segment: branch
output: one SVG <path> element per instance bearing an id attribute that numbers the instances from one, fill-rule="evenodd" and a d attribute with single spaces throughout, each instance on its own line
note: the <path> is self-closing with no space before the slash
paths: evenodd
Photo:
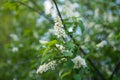
<path id="1" fill-rule="evenodd" d="M 25 6 L 31 10 L 39 14 L 40 16 L 42 13 L 38 11 L 24 3 L 20 1 L 15 1 L 19 3 L 20 3 L 20 4 Z"/>
<path id="2" fill-rule="evenodd" d="M 45 16 L 44 12 L 41 12 L 31 7 L 24 3 L 20 1 L 15 1 L 21 4 L 22 5 L 23 5 L 33 11 L 40 15 L 44 16 L 47 20 L 53 24 L 54 23 L 52 19 L 51 19 L 46 16 Z M 36 4 L 34 3 L 33 3 L 34 5 Z M 38 7 L 37 4 L 36 6 Z"/>
<path id="3" fill-rule="evenodd" d="M 31 4 L 35 4 L 34 5 L 38 10 L 40 10 L 40 8 L 34 0 L 29 0 L 33 3 Z"/>
<path id="4" fill-rule="evenodd" d="M 116 65 L 115 68 L 112 73 L 109 79 L 110 80 L 112 80 L 114 75 L 118 70 L 120 66 L 120 59 L 119 61 Z"/>
<path id="5" fill-rule="evenodd" d="M 94 69 L 95 72 L 99 75 L 102 80 L 105 80 L 104 76 L 102 74 L 97 68 L 94 64 L 91 59 L 87 58 L 87 59 L 91 65 Z M 69 33 L 65 25 L 60 12 L 56 2 L 57 1 L 53 0 L 54 3 L 58 13 L 59 17 L 60 17 L 63 24 L 64 28 L 65 29 L 67 33 Z M 78 43 L 76 43 L 76 41 L 73 37 L 73 36 L 69 34 L 70 35 L 68 35 L 77 46 L 78 47 L 80 52 L 82 52 L 84 56 L 86 56 L 86 52 L 82 49 Z"/>
<path id="6" fill-rule="evenodd" d="M 60 12 L 58 8 L 57 4 L 55 0 L 53 0 L 54 3 L 57 10 L 59 16 L 63 24 L 63 26 L 65 30 L 65 32 L 66 30 L 68 34 L 68 31 L 65 25 Z"/>
<path id="7" fill-rule="evenodd" d="M 49 20 L 49 23 L 50 21 L 53 25 L 54 23 L 54 21 L 50 18 L 46 16 L 44 12 L 42 12 L 42 14 L 45 18 Z M 40 8 L 34 0 L 30 0 L 35 7 L 39 10 L 40 10 Z"/>

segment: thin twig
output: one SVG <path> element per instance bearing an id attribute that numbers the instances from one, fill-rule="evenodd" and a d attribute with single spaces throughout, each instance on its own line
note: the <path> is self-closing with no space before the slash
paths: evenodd
<path id="1" fill-rule="evenodd" d="M 57 10 L 59 16 L 63 24 L 63 26 L 65 30 L 65 32 L 66 30 L 68 34 L 68 31 L 65 25 L 60 12 L 58 8 L 57 4 L 55 0 L 53 0 L 54 3 Z"/>
<path id="2" fill-rule="evenodd" d="M 120 66 L 120 59 L 119 61 L 116 65 L 115 68 L 112 73 L 109 79 L 110 80 L 112 80 L 114 75 L 118 70 Z"/>
<path id="3" fill-rule="evenodd" d="M 39 12 L 40 8 L 34 0 L 30 0 L 34 6 L 38 9 Z M 41 12 L 42 16 L 43 16 L 51 22 L 51 20 L 53 24 L 53 20 L 52 19 L 47 17 L 44 12 L 45 11 Z"/>
<path id="4" fill-rule="evenodd" d="M 19 3 L 20 3 L 20 4 L 25 6 L 31 10 L 39 14 L 40 16 L 42 13 L 38 11 L 24 3 L 20 1 L 15 1 Z"/>
<path id="5" fill-rule="evenodd" d="M 48 18 L 44 13 L 45 12 L 41 12 L 31 7 L 24 3 L 20 1 L 14 1 L 16 2 L 22 5 L 23 5 L 33 11 L 40 15 L 44 16 L 47 20 L 53 24 L 54 23 L 52 19 Z M 37 4 L 36 6 L 38 7 Z M 35 5 L 35 4 L 34 3 L 34 5 Z"/>
<path id="6" fill-rule="evenodd" d="M 34 0 L 30 0 L 35 7 L 39 10 L 40 10 L 40 8 Z"/>
<path id="7" fill-rule="evenodd" d="M 79 44 L 77 44 L 75 39 L 74 39 L 72 35 L 68 34 L 69 32 L 66 27 L 63 20 L 60 12 L 56 2 L 57 1 L 53 0 L 54 3 L 58 13 L 59 17 L 60 17 L 63 24 L 64 28 L 66 31 L 68 35 L 73 41 L 77 46 L 78 48 L 79 46 L 79 52 L 80 50 L 83 54 L 84 55 L 86 56 L 86 52 L 81 48 Z M 102 80 L 105 80 L 104 76 L 102 74 L 97 68 L 94 64 L 91 59 L 87 58 L 87 59 L 91 65 L 94 69 L 97 74 L 99 75 Z"/>

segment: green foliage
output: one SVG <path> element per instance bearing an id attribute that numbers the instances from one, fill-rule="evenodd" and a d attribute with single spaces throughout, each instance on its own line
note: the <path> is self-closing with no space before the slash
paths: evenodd
<path id="1" fill-rule="evenodd" d="M 65 47 L 70 50 L 73 51 L 74 47 L 75 49 L 75 44 L 72 42 L 70 41 L 65 43 Z"/>
<path id="2" fill-rule="evenodd" d="M 67 51 L 63 51 L 62 54 L 65 56 L 69 56 L 69 57 L 73 56 L 73 53 Z"/>
<path id="3" fill-rule="evenodd" d="M 78 74 L 76 75 L 74 75 L 74 79 L 77 80 L 81 80 L 81 76 Z"/>
<path id="4" fill-rule="evenodd" d="M 50 30 L 51 28 L 53 31 L 54 22 L 55 11 L 53 5 L 51 11 L 53 10 L 54 13 L 46 14 L 45 10 L 44 5 L 45 0 L 1 0 L 0 3 L 0 80 L 56 80 L 93 80 L 93 79 L 97 80 L 101 80 L 98 74 L 95 73 L 92 66 L 86 58 L 90 58 L 99 71 L 103 74 L 106 79 L 110 77 L 120 57 L 120 20 L 119 16 L 120 16 L 119 8 L 120 2 L 119 0 L 95 0 L 91 1 L 87 0 L 56 0 L 62 15 L 64 24 L 68 30 L 68 34 L 67 38 L 60 38 L 56 37 L 55 32 L 51 33 Z M 58 63 L 55 70 L 49 70 L 41 74 L 36 74 L 37 68 L 41 65 L 46 64 L 54 60 Z M 87 68 L 74 69 L 74 64 L 72 59 L 79 55 L 86 60 Z M 120 69 L 114 74 L 114 75 L 112 80 L 120 80 L 119 72 L 120 74 Z M 62 45 L 65 49 L 61 50 L 55 46 L 57 44 Z M 74 8 L 73 15 L 74 16 L 68 17 L 67 12 L 71 12 Z M 79 48 L 80 46 L 87 54 L 85 57 L 82 53 Z M 43 40 L 49 41 L 43 44 L 38 41 Z M 75 42 L 69 37 L 70 35 L 77 41 Z M 64 11 L 65 5 L 67 5 L 68 10 Z M 71 4 L 72 8 L 68 5 Z M 66 3 L 70 1 L 72 3 Z M 79 47 L 76 44 L 79 44 Z M 75 16 L 78 15 L 80 16 Z"/>
<path id="5" fill-rule="evenodd" d="M 63 79 L 65 76 L 70 75 L 71 71 L 67 71 L 69 72 L 66 72 L 61 75 L 61 79 Z"/>

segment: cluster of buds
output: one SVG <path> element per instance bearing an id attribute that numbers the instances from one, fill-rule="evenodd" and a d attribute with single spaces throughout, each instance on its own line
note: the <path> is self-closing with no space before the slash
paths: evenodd
<path id="1" fill-rule="evenodd" d="M 85 60 L 85 58 L 84 60 L 81 56 L 77 56 L 73 59 L 72 60 L 74 64 L 74 68 L 78 69 L 82 67 L 87 67 Z"/>

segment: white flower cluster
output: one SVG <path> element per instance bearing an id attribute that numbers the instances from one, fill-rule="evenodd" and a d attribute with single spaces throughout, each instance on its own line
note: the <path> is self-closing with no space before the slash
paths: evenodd
<path id="1" fill-rule="evenodd" d="M 56 46 L 59 50 L 63 52 L 65 49 L 65 47 L 61 45 L 57 44 L 56 45 Z"/>
<path id="2" fill-rule="evenodd" d="M 83 67 L 87 67 L 85 60 L 85 58 L 84 60 L 81 56 L 77 56 L 73 59 L 72 60 L 74 64 L 74 68 L 78 69 L 79 68 Z"/>
<path id="3" fill-rule="evenodd" d="M 12 33 L 11 35 L 10 33 L 10 37 L 15 41 L 18 41 L 19 39 L 17 35 Z"/>
<path id="4" fill-rule="evenodd" d="M 66 51 L 64 52 L 71 52 L 68 50 L 66 50 L 64 46 L 57 44 L 56 43 L 56 47 L 62 52 Z"/>
<path id="5" fill-rule="evenodd" d="M 44 5 L 45 12 L 46 14 L 50 14 L 51 12 L 52 7 L 52 3 L 51 0 L 45 0 Z"/>
<path id="6" fill-rule="evenodd" d="M 12 50 L 12 52 L 16 52 L 20 49 L 17 47 L 13 47 Z"/>
<path id="7" fill-rule="evenodd" d="M 61 20 L 59 16 L 57 16 L 55 20 L 55 25 L 54 26 L 55 34 L 59 37 L 57 38 L 64 37 L 65 38 L 67 36 L 64 29 L 63 30 L 63 25 Z"/>
<path id="8" fill-rule="evenodd" d="M 40 73 L 41 74 L 49 70 L 54 70 L 56 66 L 57 66 L 56 61 L 52 61 L 46 64 L 45 62 L 44 64 L 39 66 L 39 68 L 38 68 L 36 73 Z"/>
<path id="9" fill-rule="evenodd" d="M 103 15 L 103 17 L 104 21 L 108 23 L 108 22 L 111 23 L 115 21 L 118 21 L 119 19 L 119 17 L 112 15 L 114 14 L 110 12 L 106 13 L 106 11 Z"/>

